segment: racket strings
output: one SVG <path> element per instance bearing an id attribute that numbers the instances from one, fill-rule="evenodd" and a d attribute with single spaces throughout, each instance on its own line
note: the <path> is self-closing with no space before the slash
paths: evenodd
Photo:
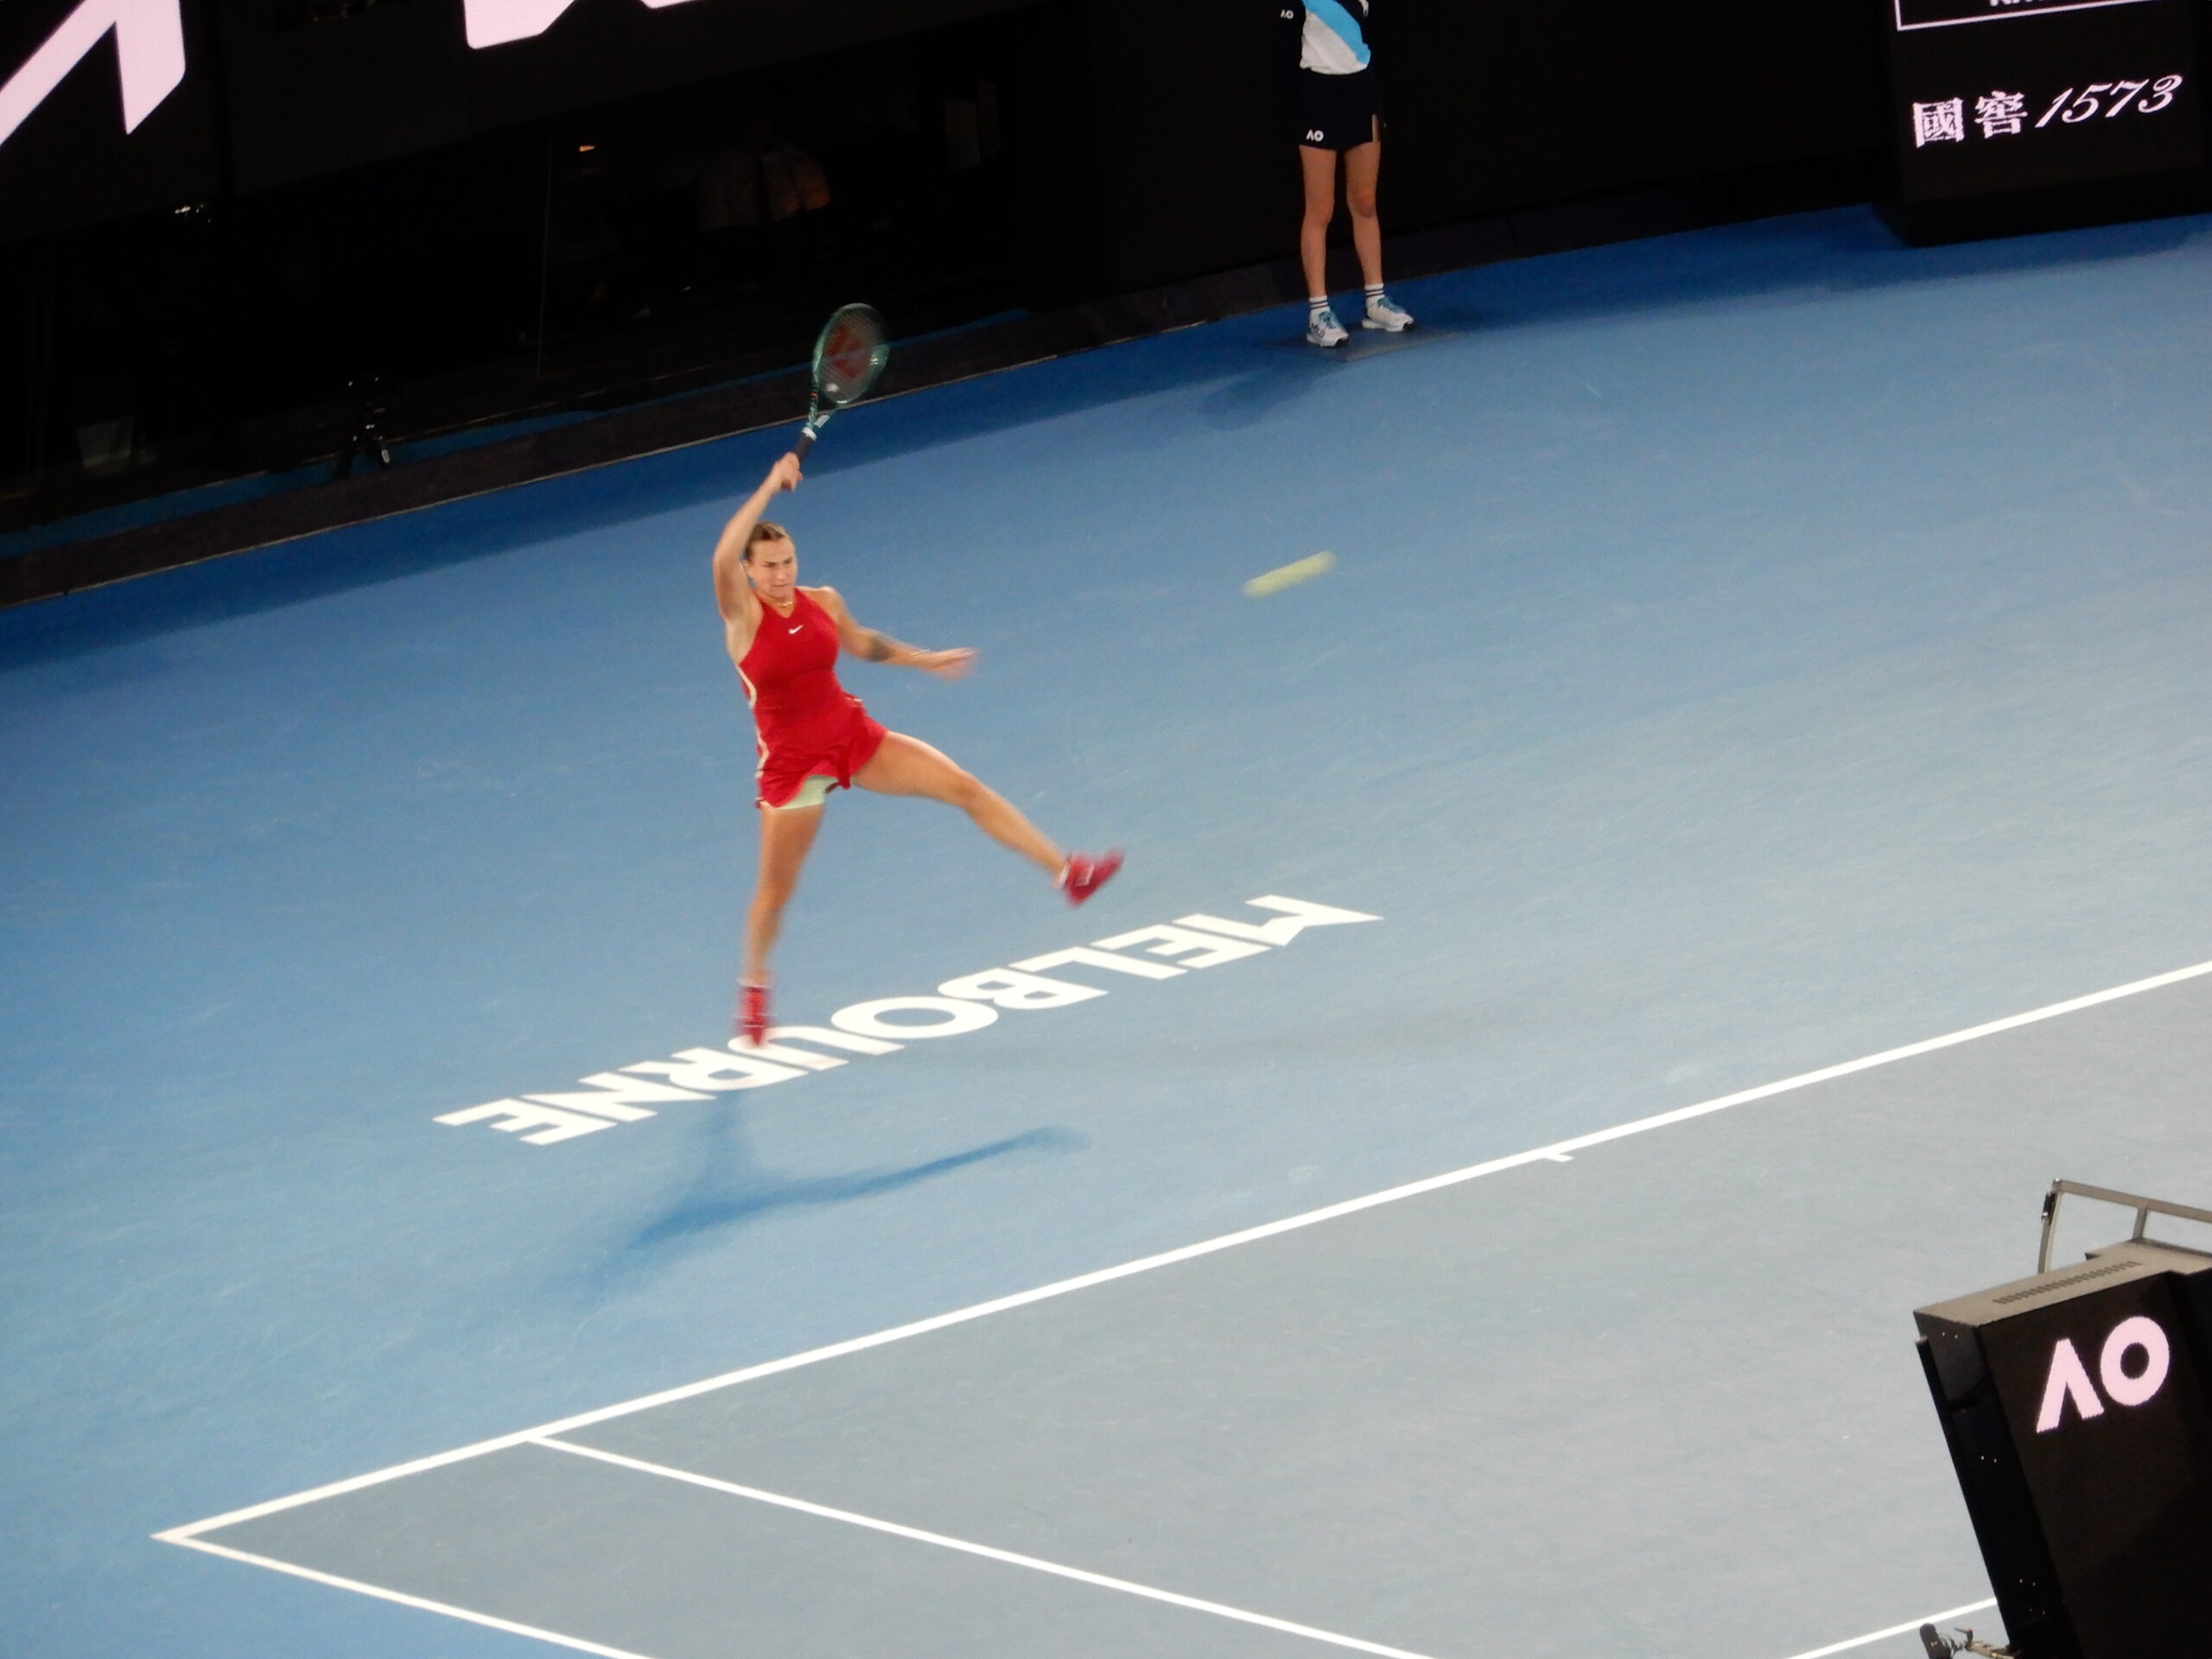
<path id="1" fill-rule="evenodd" d="M 865 397 L 882 372 L 889 353 L 887 331 L 880 315 L 867 306 L 849 306 L 840 310 L 825 327 L 817 348 L 815 380 L 820 400 L 833 408 L 844 407 Z"/>

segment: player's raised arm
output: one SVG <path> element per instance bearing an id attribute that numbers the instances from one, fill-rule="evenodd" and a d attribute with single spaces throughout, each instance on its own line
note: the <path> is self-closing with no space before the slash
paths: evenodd
<path id="1" fill-rule="evenodd" d="M 931 651 L 910 645 L 858 624 L 834 588 L 823 588 L 810 591 L 836 624 L 840 644 L 845 652 L 868 661 L 911 667 L 945 678 L 960 678 L 971 670 L 977 654 L 970 647 Z"/>
<path id="2" fill-rule="evenodd" d="M 797 488 L 802 476 L 797 456 L 787 454 L 777 460 L 760 485 L 727 524 L 714 550 L 712 567 L 719 609 L 728 623 L 756 616 L 758 603 L 744 575 L 743 562 L 753 530 L 765 515 L 768 504 L 779 492 Z"/>

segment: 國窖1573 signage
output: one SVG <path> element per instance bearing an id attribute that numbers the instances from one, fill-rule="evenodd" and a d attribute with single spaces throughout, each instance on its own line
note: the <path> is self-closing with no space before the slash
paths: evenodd
<path id="1" fill-rule="evenodd" d="M 2192 0 L 1891 0 L 1897 27 L 1891 38 L 1894 130 L 1902 194 L 1908 202 L 1980 196 L 2183 169 L 2200 163 L 2203 153 Z M 2012 25 L 2000 29 L 1962 26 L 1999 21 Z"/>

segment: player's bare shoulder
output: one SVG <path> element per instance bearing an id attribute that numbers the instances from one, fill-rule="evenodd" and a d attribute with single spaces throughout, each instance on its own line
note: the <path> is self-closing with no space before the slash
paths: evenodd
<path id="1" fill-rule="evenodd" d="M 801 586 L 798 589 L 834 617 L 842 619 L 849 614 L 842 597 L 835 588 L 825 586 L 811 587 Z"/>

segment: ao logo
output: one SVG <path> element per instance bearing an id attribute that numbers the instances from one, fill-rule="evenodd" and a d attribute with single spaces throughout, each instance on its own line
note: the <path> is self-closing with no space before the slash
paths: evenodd
<path id="1" fill-rule="evenodd" d="M 2105 1394 L 2120 1406 L 2136 1407 L 2145 1403 L 2158 1393 L 2169 1373 L 2171 1357 L 2169 1340 L 2160 1325 L 2146 1316 L 2133 1316 L 2120 1322 L 2107 1336 L 2100 1352 L 2098 1370 Z M 2061 1426 L 2069 1401 L 2083 1421 L 2101 1416 L 2106 1408 L 2071 1338 L 2061 1338 L 2055 1346 L 2036 1426 L 2037 1433 L 2050 1433 Z M 2139 1350 L 2144 1357 L 2140 1370 L 2131 1373 L 2126 1367 L 2129 1354 Z"/>
<path id="2" fill-rule="evenodd" d="M 4 144 L 29 117 L 111 29 L 115 35 L 124 132 L 132 132 L 181 85 L 187 69 L 181 0 L 83 0 L 22 67 L 0 86 L 0 144 Z M 467 43 L 478 49 L 542 35 L 575 0 L 463 0 Z M 641 0 L 650 9 L 661 10 L 689 0 Z"/>
<path id="3" fill-rule="evenodd" d="M 574 0 L 465 0 L 466 30 L 468 44 L 476 50 L 542 34 L 574 3 Z M 682 3 L 689 0 L 642 0 L 649 9 L 658 10 Z"/>
<path id="4" fill-rule="evenodd" d="M 124 131 L 133 131 L 175 88 L 185 76 L 186 59 L 180 0 L 84 0 L 0 89 L 0 143 L 3 143 L 111 29 L 115 33 Z"/>

